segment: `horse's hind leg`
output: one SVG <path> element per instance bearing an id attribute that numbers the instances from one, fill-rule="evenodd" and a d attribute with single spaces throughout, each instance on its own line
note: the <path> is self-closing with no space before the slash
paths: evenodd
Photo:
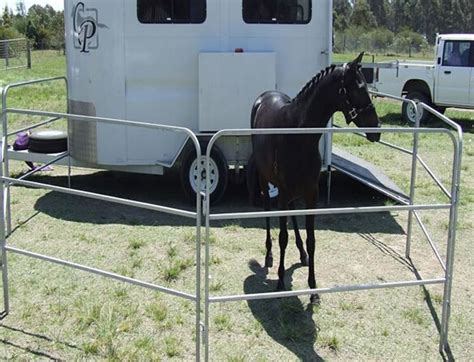
<path id="1" fill-rule="evenodd" d="M 308 257 L 303 245 L 303 242 L 300 234 L 296 216 L 291 217 L 296 241 L 296 245 L 299 251 L 300 255 L 300 259 L 301 263 L 304 267 L 308 265 Z M 291 203 L 290 204 L 290 209 L 294 209 L 295 207 L 293 202 Z"/>
<path id="2" fill-rule="evenodd" d="M 266 216 L 265 220 L 266 224 L 266 239 L 265 246 L 266 244 L 265 267 L 269 268 L 273 267 L 272 244 L 271 234 L 270 229 L 270 218 Z M 260 184 L 261 194 L 264 208 L 265 212 L 270 210 L 270 198 L 267 190 L 268 186 L 264 179 L 260 178 L 259 180 Z"/>
<path id="3" fill-rule="evenodd" d="M 280 222 L 279 244 L 280 250 L 280 261 L 278 271 L 278 275 L 279 279 L 278 281 L 277 290 L 284 290 L 285 288 L 284 280 L 285 274 L 285 267 L 284 265 L 285 253 L 288 242 L 287 217 L 283 216 L 279 218 Z M 288 210 L 288 203 L 284 199 L 280 193 L 279 198 L 279 210 Z"/>
<path id="4" fill-rule="evenodd" d="M 271 268 L 273 267 L 273 263 L 272 246 L 272 242 L 270 230 L 270 219 L 268 216 L 265 221 L 266 221 L 266 246 L 265 267 L 267 268 Z M 265 211 L 269 211 L 270 207 L 266 208 L 265 207 Z"/>

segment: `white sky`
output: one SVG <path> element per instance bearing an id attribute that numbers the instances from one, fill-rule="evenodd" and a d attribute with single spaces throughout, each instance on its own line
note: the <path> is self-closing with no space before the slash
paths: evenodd
<path id="1" fill-rule="evenodd" d="M 59 11 L 64 9 L 64 0 L 24 0 L 24 1 L 27 11 L 32 5 L 37 4 L 43 6 L 47 5 L 48 4 L 52 6 L 55 10 Z M 16 9 L 16 4 L 18 0 L 2 0 L 0 2 L 0 7 L 1 7 L 0 11 L 3 11 L 3 9 L 5 5 L 5 1 L 6 1 L 7 6 L 12 9 L 15 13 Z"/>

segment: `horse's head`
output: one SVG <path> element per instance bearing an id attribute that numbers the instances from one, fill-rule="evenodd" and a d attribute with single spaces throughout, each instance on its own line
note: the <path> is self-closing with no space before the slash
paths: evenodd
<path id="1" fill-rule="evenodd" d="M 341 99 L 341 104 L 340 106 L 348 124 L 352 121 L 359 127 L 380 127 L 380 122 L 370 97 L 366 80 L 360 69 L 360 63 L 364 54 L 363 51 L 355 60 L 343 66 L 343 75 L 339 92 Z M 367 139 L 373 142 L 380 140 L 380 133 L 367 133 Z"/>

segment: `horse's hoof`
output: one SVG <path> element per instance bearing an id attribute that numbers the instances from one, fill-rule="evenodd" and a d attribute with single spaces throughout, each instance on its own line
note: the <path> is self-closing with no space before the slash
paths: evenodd
<path id="1" fill-rule="evenodd" d="M 269 258 L 265 258 L 265 267 L 268 268 L 272 268 L 273 266 L 273 258 L 271 257 L 267 257 Z"/>
<path id="2" fill-rule="evenodd" d="M 318 305 L 316 306 L 320 305 L 321 301 L 320 296 L 318 294 L 314 294 L 310 296 L 310 304 L 313 305 Z"/>

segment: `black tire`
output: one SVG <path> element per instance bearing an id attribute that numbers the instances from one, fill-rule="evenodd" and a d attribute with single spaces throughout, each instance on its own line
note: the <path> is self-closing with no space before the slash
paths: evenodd
<path id="1" fill-rule="evenodd" d="M 402 106 L 402 117 L 403 121 L 411 124 L 415 124 L 416 118 L 416 109 L 409 103 L 404 102 Z M 406 98 L 412 100 L 416 103 L 421 102 L 431 106 L 431 102 L 429 96 L 423 93 L 415 91 L 412 91 L 407 94 Z M 420 121 L 420 124 L 426 122 L 431 118 L 431 114 L 427 111 L 423 110 Z"/>
<path id="2" fill-rule="evenodd" d="M 36 131 L 32 133 L 29 137 L 28 149 L 30 152 L 41 153 L 58 153 L 62 152 L 67 151 L 67 133 L 62 131 L 48 130 L 42 131 Z"/>
<path id="3" fill-rule="evenodd" d="M 228 182 L 228 164 L 221 150 L 217 146 L 213 146 L 210 156 L 211 156 L 211 173 L 214 177 L 211 177 L 211 187 L 210 202 L 214 203 L 218 202 L 225 192 Z M 183 190 L 186 197 L 190 202 L 195 203 L 196 197 L 196 184 L 190 180 L 197 180 L 197 160 L 195 150 L 191 149 L 185 153 L 180 170 L 180 179 Z M 202 154 L 205 155 L 207 144 L 201 144 Z M 205 170 L 203 170 L 202 178 L 202 182 L 205 182 Z M 204 166 L 204 159 L 200 165 Z"/>

